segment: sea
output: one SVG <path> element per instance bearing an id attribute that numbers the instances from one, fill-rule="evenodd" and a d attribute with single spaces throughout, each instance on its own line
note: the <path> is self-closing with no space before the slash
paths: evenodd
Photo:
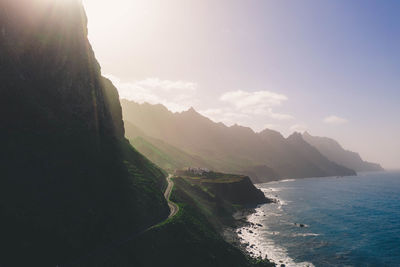
<path id="1" fill-rule="evenodd" d="M 361 173 L 357 176 L 345 177 L 310 178 L 273 182 L 256 185 L 268 197 L 274 199 L 277 203 L 260 205 L 247 219 L 254 226 L 246 226 L 236 230 L 243 243 L 248 243 L 247 250 L 254 256 L 266 257 L 280 266 L 321 266 L 325 267 L 334 266 L 400 266 L 400 172 L 379 172 L 377 173 Z"/>

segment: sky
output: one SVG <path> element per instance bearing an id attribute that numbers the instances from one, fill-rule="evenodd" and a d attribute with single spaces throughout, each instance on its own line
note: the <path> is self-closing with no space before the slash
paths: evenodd
<path id="1" fill-rule="evenodd" d="M 295 131 L 307 131 L 312 135 L 333 137 L 347 149 L 359 152 L 365 160 L 381 163 L 386 168 L 400 168 L 400 1 L 394 0 L 305 0 L 301 1 L 273 0 L 83 0 L 89 20 L 89 38 L 102 68 L 102 74 L 111 79 L 118 89 L 121 97 L 139 102 L 160 103 L 176 113 L 193 107 L 199 112 L 217 122 L 221 121 L 228 125 L 237 124 L 250 127 L 257 132 L 267 128 L 278 130 L 286 136 Z"/>

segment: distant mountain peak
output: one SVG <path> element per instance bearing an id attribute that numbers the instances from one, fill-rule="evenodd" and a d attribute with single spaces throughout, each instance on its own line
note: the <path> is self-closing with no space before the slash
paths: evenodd
<path id="1" fill-rule="evenodd" d="M 172 116 L 164 116 L 158 113 L 155 117 L 149 108 L 134 109 L 125 105 L 124 109 L 124 119 L 138 126 L 147 136 L 159 139 L 170 145 L 195 156 L 203 162 L 207 162 L 214 170 L 219 170 L 250 175 L 254 181 L 263 182 L 281 177 L 293 177 L 298 178 L 309 177 L 343 175 L 353 175 L 354 173 L 346 168 L 334 164 L 327 159 L 313 147 L 304 140 L 301 133 L 294 133 L 288 140 L 277 131 L 266 129 L 259 133 L 255 133 L 251 128 L 235 124 L 229 127 L 221 123 L 217 123 L 198 113 L 193 107 L 185 111 L 172 114 Z M 183 167 L 193 164 L 198 161 L 189 160 Z M 172 160 L 176 156 L 170 156 Z"/>
<path id="2" fill-rule="evenodd" d="M 295 140 L 301 140 L 299 139 L 303 140 L 303 138 L 302 134 L 298 132 L 295 132 L 293 133 L 286 139 L 290 140 L 288 139 Z"/>
<path id="3" fill-rule="evenodd" d="M 187 110 L 180 113 L 184 115 L 196 116 L 194 117 L 200 117 L 198 116 L 204 117 L 204 116 L 200 114 L 200 113 L 196 111 L 194 107 L 191 107 Z"/>
<path id="4" fill-rule="evenodd" d="M 379 164 L 375 163 L 371 163 L 363 160 L 359 154 L 355 152 L 350 151 L 343 148 L 340 143 L 335 140 L 331 138 L 325 137 L 313 136 L 306 132 L 303 135 L 304 140 L 310 144 L 315 147 L 324 155 L 329 159 L 339 164 L 357 171 L 382 171 L 383 169 Z"/>

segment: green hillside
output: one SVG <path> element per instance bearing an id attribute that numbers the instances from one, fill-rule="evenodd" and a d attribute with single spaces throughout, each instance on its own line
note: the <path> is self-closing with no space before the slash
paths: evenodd
<path id="1" fill-rule="evenodd" d="M 205 266 L 214 267 L 220 266 L 239 267 L 262 266 L 266 267 L 275 265 L 265 260 L 253 259 L 243 253 L 237 248 L 228 243 L 222 238 L 220 233 L 225 226 L 234 224 L 235 222 L 232 216 L 233 212 L 240 210 L 243 206 L 234 204 L 223 196 L 210 191 L 208 187 L 197 184 L 187 178 L 174 178 L 175 185 L 171 199 L 180 207 L 178 214 L 169 220 L 150 229 L 130 242 L 126 243 L 104 255 L 93 257 L 84 262 L 80 266 L 94 266 L 98 267 L 113 266 L 126 266 L 127 261 L 135 266 L 186 266 L 201 267 Z M 225 184 L 229 186 L 229 182 Z"/>
<path id="2" fill-rule="evenodd" d="M 287 178 L 295 178 L 355 175 L 354 171 L 331 161 L 296 134 L 286 138 L 279 133 L 268 129 L 258 133 L 247 127 L 235 125 L 229 127 L 221 123 L 216 123 L 192 109 L 175 114 L 162 105 L 152 105 L 147 103 L 139 104 L 125 99 L 121 100 L 125 124 L 132 124 L 140 131 L 134 136 L 127 130 L 127 137 L 131 139 L 138 136 L 145 137 L 147 142 L 151 138 L 162 141 L 171 146 L 202 159 L 207 165 L 201 166 L 222 172 L 243 174 L 250 176 L 253 182 L 259 183 Z M 160 145 L 150 142 L 154 146 L 160 150 Z M 192 161 L 192 165 L 198 165 L 197 161 Z M 156 161 L 149 153 L 149 159 Z M 167 155 L 169 151 L 163 150 Z"/>
<path id="3" fill-rule="evenodd" d="M 173 171 L 177 169 L 183 169 L 189 167 L 207 167 L 211 168 L 211 165 L 201 158 L 197 156 L 194 156 L 186 152 L 166 143 L 167 142 L 153 138 L 147 136 L 139 129 L 131 123 L 125 121 L 126 134 L 129 139 L 131 144 L 140 152 L 161 168 L 168 171 Z"/>

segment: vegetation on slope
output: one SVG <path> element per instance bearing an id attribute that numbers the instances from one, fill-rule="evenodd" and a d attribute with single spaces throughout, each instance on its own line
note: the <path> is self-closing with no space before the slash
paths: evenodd
<path id="1" fill-rule="evenodd" d="M 258 204 L 266 203 L 270 202 L 260 190 L 255 187 L 247 176 L 223 174 L 211 172 L 201 177 L 194 177 L 186 176 L 185 180 L 192 185 L 196 185 L 204 191 L 212 195 L 218 204 L 222 201 L 226 201 L 231 204 L 241 205 L 249 207 L 252 207 Z"/>
<path id="2" fill-rule="evenodd" d="M 180 113 L 173 113 L 169 111 L 162 105 L 138 104 L 131 101 L 121 100 L 125 122 L 132 124 L 141 132 L 140 136 L 144 135 L 163 142 L 189 154 L 194 155 L 208 164 L 203 167 L 223 172 L 243 174 L 249 176 L 253 182 L 264 182 L 286 178 L 293 178 L 354 175 L 354 171 L 330 161 L 316 149 L 296 135 L 286 138 L 276 131 L 267 130 L 257 133 L 250 128 L 237 125 L 228 127 L 221 123 L 216 123 L 196 112 L 193 108 Z M 157 144 L 145 139 L 155 147 L 159 148 Z M 131 133 L 127 132 L 128 139 L 132 139 Z M 193 165 L 198 164 L 194 160 Z"/>
<path id="3" fill-rule="evenodd" d="M 241 208 L 215 195 L 204 187 L 195 184 L 184 178 L 174 178 L 175 185 L 171 199 L 180 206 L 179 213 L 167 221 L 152 228 L 133 240 L 99 257 L 95 257 L 83 263 L 82 266 L 189 266 L 197 267 L 212 266 L 228 267 L 237 266 L 275 266 L 270 262 L 248 257 L 237 248 L 226 242 L 218 232 L 226 225 L 234 223 L 232 213 Z"/>
<path id="4" fill-rule="evenodd" d="M 153 138 L 147 136 L 136 127 L 132 124 L 126 121 L 125 124 L 126 134 L 129 138 L 131 144 L 141 153 L 148 158 L 158 166 L 167 171 L 173 172 L 177 169 L 181 169 L 189 167 L 208 167 L 210 166 L 206 161 L 199 157 L 190 154 L 166 143 L 164 141 Z"/>

